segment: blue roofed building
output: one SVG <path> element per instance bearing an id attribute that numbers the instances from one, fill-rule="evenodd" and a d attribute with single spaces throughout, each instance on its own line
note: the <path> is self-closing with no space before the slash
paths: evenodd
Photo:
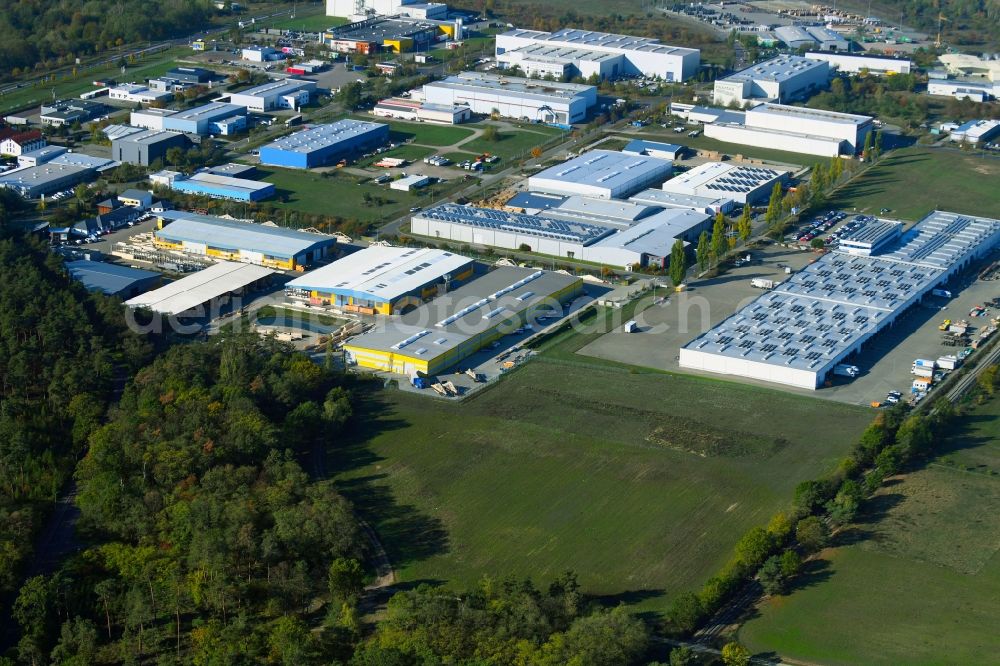
<path id="1" fill-rule="evenodd" d="M 99 261 L 79 260 L 67 262 L 66 267 L 71 277 L 82 284 L 85 288 L 91 291 L 99 291 L 110 296 L 120 296 L 125 299 L 131 298 L 159 286 L 162 276 L 158 273 Z"/>
<path id="2" fill-rule="evenodd" d="M 318 125 L 279 139 L 262 147 L 259 155 L 261 164 L 294 168 L 312 168 L 330 164 L 350 155 L 385 144 L 389 139 L 389 128 L 387 124 L 348 119 L 344 119 L 331 124 Z"/>
<path id="3" fill-rule="evenodd" d="M 163 249 L 176 250 L 218 259 L 248 263 L 284 270 L 301 270 L 328 255 L 336 244 L 336 240 L 330 236 L 274 226 L 250 223 L 179 211 L 166 211 L 160 215 L 154 235 L 154 245 Z"/>
<path id="4" fill-rule="evenodd" d="M 249 179 L 232 177 L 204 171 L 188 176 L 174 171 L 164 170 L 151 175 L 150 180 L 158 185 L 169 187 L 174 190 L 188 194 L 228 200 L 250 202 L 263 200 L 275 195 L 276 190 L 274 184 Z"/>

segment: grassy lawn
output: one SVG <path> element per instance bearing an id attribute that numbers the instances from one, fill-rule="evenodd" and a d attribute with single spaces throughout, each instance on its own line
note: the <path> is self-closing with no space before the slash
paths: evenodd
<path id="1" fill-rule="evenodd" d="M 450 146 L 469 137 L 474 133 L 472 130 L 460 127 L 396 121 L 389 122 L 392 141 L 405 141 L 410 140 L 414 143 L 437 148 Z"/>
<path id="2" fill-rule="evenodd" d="M 591 362 L 571 353 L 584 342 L 569 336 L 552 341 L 544 355 L 460 406 L 394 390 L 372 393 L 352 445 L 332 455 L 340 469 L 337 481 L 377 529 L 402 582 L 433 581 L 469 586 L 486 573 L 546 580 L 569 568 L 577 572 L 585 591 L 653 612 L 663 611 L 674 594 L 696 587 L 725 561 L 739 536 L 789 502 L 794 484 L 830 468 L 872 417 L 867 410 L 736 384 L 629 368 L 608 362 Z"/>
<path id="3" fill-rule="evenodd" d="M 758 615 L 741 629 L 740 639 L 756 650 L 827 664 L 953 664 L 992 663 L 1000 647 L 1000 635 L 995 628 L 1000 612 L 1000 399 L 995 399 L 967 416 L 938 459 L 881 490 L 865 507 L 859 524 L 847 533 L 846 544 L 828 550 L 805 586 L 786 597 L 767 602 Z"/>
<path id="4" fill-rule="evenodd" d="M 478 138 L 461 145 L 462 150 L 478 153 L 488 153 L 497 155 L 506 160 L 511 160 L 527 156 L 533 147 L 540 146 L 560 132 L 554 128 L 545 128 L 553 132 L 538 132 L 534 130 L 515 130 L 500 128 L 498 141 L 489 141 Z"/>
<path id="5" fill-rule="evenodd" d="M 175 60 L 191 53 L 189 47 L 176 47 L 147 56 L 145 60 L 138 60 L 134 66 L 129 66 L 124 76 L 114 63 L 94 68 L 81 68 L 75 78 L 69 76 L 42 83 L 37 86 L 22 88 L 7 94 L 0 95 L 0 114 L 14 111 L 52 100 L 52 92 L 54 88 L 56 98 L 77 97 L 82 93 L 94 89 L 92 82 L 99 79 L 111 77 L 117 80 L 139 81 L 160 76 L 178 64 Z"/>
<path id="6" fill-rule="evenodd" d="M 276 205 L 312 214 L 328 215 L 374 223 L 391 220 L 407 212 L 410 207 L 428 205 L 434 195 L 441 196 L 449 190 L 460 186 L 457 181 L 422 189 L 414 193 L 392 190 L 386 185 L 372 184 L 369 178 L 363 178 L 337 172 L 326 178 L 317 173 L 298 170 L 268 167 L 259 169 L 263 181 L 275 183 L 279 195 L 288 194 L 288 200 Z M 366 205 L 364 199 L 365 192 L 375 199 L 382 198 L 382 203 Z"/>
<path id="7" fill-rule="evenodd" d="M 995 217 L 1000 216 L 1000 189 L 996 184 L 1000 179 L 1000 160 L 980 157 L 976 154 L 925 147 L 912 147 L 893 152 L 882 162 L 851 186 L 840 191 L 830 204 L 848 210 L 857 207 L 859 211 L 876 212 L 883 207 L 890 208 L 893 215 L 916 221 L 935 209 Z"/>
<path id="8" fill-rule="evenodd" d="M 342 17 L 330 17 L 323 15 L 310 15 L 308 16 L 298 16 L 295 18 L 284 18 L 266 22 L 267 27 L 316 32 L 322 31 L 332 27 L 336 27 L 347 23 L 347 19 Z"/>

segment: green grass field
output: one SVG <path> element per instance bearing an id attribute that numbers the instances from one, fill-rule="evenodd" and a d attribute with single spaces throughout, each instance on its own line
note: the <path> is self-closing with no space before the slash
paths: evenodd
<path id="1" fill-rule="evenodd" d="M 106 65 L 94 68 L 81 68 L 75 77 L 69 75 L 31 87 L 22 88 L 0 96 L 0 114 L 38 105 L 45 101 L 51 101 L 54 89 L 56 98 L 75 97 L 94 88 L 92 82 L 97 79 L 112 78 L 119 80 L 139 81 L 160 76 L 175 66 L 177 59 L 192 53 L 188 47 L 174 47 L 149 56 L 128 67 L 124 76 L 115 64 Z"/>
<path id="2" fill-rule="evenodd" d="M 577 571 L 585 590 L 653 612 L 662 611 L 676 592 L 695 588 L 725 561 L 739 535 L 788 503 L 795 483 L 830 468 L 871 418 L 869 411 L 737 384 L 627 368 L 613 363 L 584 361 L 569 351 L 589 337 L 556 339 L 543 356 L 460 406 L 394 390 L 376 392 L 365 407 L 354 445 L 331 456 L 341 468 L 337 482 L 375 526 L 403 583 L 431 580 L 468 586 L 485 574 L 530 576 L 543 581 L 568 568 Z"/>
<path id="3" fill-rule="evenodd" d="M 435 186 L 412 193 L 391 190 L 385 185 L 372 184 L 369 179 L 336 172 L 326 179 L 318 173 L 269 167 L 259 169 L 262 179 L 275 184 L 279 195 L 288 194 L 288 201 L 276 205 L 312 214 L 331 215 L 368 222 L 388 221 L 406 213 L 410 207 L 427 205 L 432 192 L 440 193 L 458 185 Z M 364 193 L 384 200 L 382 204 L 365 205 Z"/>
<path id="4" fill-rule="evenodd" d="M 995 217 L 1000 216 L 1000 160 L 955 150 L 924 147 L 913 147 L 895 151 L 851 186 L 842 190 L 831 201 L 829 205 L 849 210 L 856 207 L 859 211 L 876 212 L 883 207 L 891 209 L 893 215 L 916 221 L 934 209 Z"/>
<path id="5" fill-rule="evenodd" d="M 537 126 L 537 128 L 516 130 L 501 128 L 499 132 L 499 139 L 495 141 L 488 141 L 481 138 L 477 138 L 462 145 L 461 150 L 466 151 L 471 151 L 477 154 L 484 153 L 496 154 L 506 161 L 528 156 L 532 148 L 542 145 L 553 137 L 560 134 L 559 129 L 542 126 Z"/>
<path id="6" fill-rule="evenodd" d="M 963 418 L 964 425 L 944 446 L 944 453 L 928 465 L 883 488 L 865 507 L 860 522 L 845 535 L 849 545 L 828 549 L 804 588 L 764 604 L 758 616 L 740 630 L 740 639 L 755 650 L 823 664 L 993 664 L 1000 649 L 1000 634 L 996 630 L 996 618 L 1000 616 L 1000 430 L 1000 399 L 995 399 Z"/>
<path id="7" fill-rule="evenodd" d="M 266 23 L 267 27 L 281 28 L 285 29 L 317 32 L 325 30 L 332 27 L 336 27 L 347 23 L 347 19 L 342 17 L 330 17 L 323 15 L 311 15 L 307 16 L 296 16 L 296 18 L 285 18 L 272 21 Z"/>
<path id="8" fill-rule="evenodd" d="M 473 135 L 473 131 L 466 128 L 442 125 L 403 122 L 399 121 L 393 121 L 389 122 L 392 141 L 403 141 L 410 140 L 414 143 L 434 148 L 447 147 Z"/>

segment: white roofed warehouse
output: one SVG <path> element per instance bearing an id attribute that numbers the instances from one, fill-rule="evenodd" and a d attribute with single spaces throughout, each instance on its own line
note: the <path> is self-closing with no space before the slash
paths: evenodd
<path id="1" fill-rule="evenodd" d="M 529 178 L 528 184 L 529 190 L 554 194 L 577 195 L 606 199 L 623 198 L 666 180 L 672 172 L 672 161 L 653 157 L 630 155 L 616 151 L 594 150 L 549 168 Z"/>
<path id="2" fill-rule="evenodd" d="M 716 198 L 723 197 L 742 204 L 754 205 L 768 200 L 775 183 L 786 183 L 788 176 L 787 171 L 722 162 L 709 162 L 682 173 L 663 184 L 663 191 L 674 194 Z"/>
<path id="3" fill-rule="evenodd" d="M 287 79 L 274 81 L 230 95 L 230 104 L 243 106 L 252 111 L 265 112 L 277 109 L 288 109 L 297 110 L 303 105 L 308 103 L 316 88 L 316 82 L 296 79 Z"/>
<path id="4" fill-rule="evenodd" d="M 312 168 L 330 164 L 346 156 L 385 144 L 389 139 L 389 128 L 388 124 L 348 119 L 344 119 L 331 124 L 318 125 L 281 138 L 260 148 L 260 160 L 262 164 L 292 168 Z"/>
<path id="5" fill-rule="evenodd" d="M 994 250 L 1000 242 L 1000 220 L 936 211 L 929 215 L 880 253 L 863 256 L 834 251 L 824 256 L 680 349 L 680 367 L 744 377 L 812 390 L 822 387 L 836 365 L 861 350 L 870 339 L 893 324 L 901 315 L 955 275 Z"/>
<path id="6" fill-rule="evenodd" d="M 496 111 L 503 117 L 543 122 L 576 123 L 586 119 L 588 110 L 597 103 L 596 87 L 588 85 L 545 81 L 511 77 L 480 72 L 463 72 L 445 79 L 425 84 L 422 89 L 423 102 L 448 107 L 466 105 L 476 114 L 489 115 Z"/>
<path id="7" fill-rule="evenodd" d="M 744 113 L 742 122 L 719 121 L 704 125 L 705 136 L 727 142 L 827 157 L 856 154 L 863 148 L 866 136 L 874 129 L 874 120 L 871 116 L 843 113 L 781 104 L 765 103 L 749 109 Z"/>
<path id="8" fill-rule="evenodd" d="M 219 262 L 200 271 L 126 301 L 125 305 L 131 308 L 143 308 L 167 315 L 187 317 L 212 317 L 234 296 L 253 291 L 263 285 L 274 272 L 269 268 L 233 262 Z"/>
<path id="9" fill-rule="evenodd" d="M 421 304 L 426 299 L 438 293 L 439 287 L 460 283 L 468 279 L 473 274 L 473 260 L 453 253 L 434 249 L 397 247 L 369 246 L 295 279 L 286 284 L 286 294 L 289 298 L 306 301 L 315 305 L 331 305 L 343 311 L 367 314 L 398 314 Z"/>
<path id="10" fill-rule="evenodd" d="M 395 373 L 412 377 L 419 373 L 433 375 L 452 367 L 502 336 L 510 333 L 539 314 L 562 313 L 562 305 L 582 291 L 582 281 L 579 277 L 527 268 L 499 268 L 404 315 L 397 321 L 381 322 L 371 331 L 347 341 L 343 346 L 349 361 L 360 367 Z"/>
<path id="11" fill-rule="evenodd" d="M 740 104 L 755 100 L 770 101 L 781 103 L 803 98 L 812 93 L 826 88 L 828 82 L 830 68 L 829 63 L 786 54 L 752 66 L 722 79 L 716 80 L 714 86 L 714 104 L 725 106 L 733 102 Z"/>
<path id="12" fill-rule="evenodd" d="M 631 36 L 568 28 L 551 33 L 534 30 L 514 29 L 496 36 L 496 58 L 501 66 L 519 65 L 527 74 L 559 73 L 563 75 L 589 77 L 596 74 L 602 78 L 614 79 L 624 75 L 636 75 L 660 78 L 667 81 L 683 81 L 695 75 L 700 64 L 700 51 L 694 49 L 665 45 L 652 38 Z"/>
<path id="13" fill-rule="evenodd" d="M 334 247 L 336 240 L 331 236 L 259 224 L 255 224 L 179 211 L 166 211 L 160 215 L 157 228 L 154 232 L 154 244 L 159 248 L 206 256 L 221 260 L 231 260 L 261 265 L 282 270 L 300 270 L 326 256 Z"/>

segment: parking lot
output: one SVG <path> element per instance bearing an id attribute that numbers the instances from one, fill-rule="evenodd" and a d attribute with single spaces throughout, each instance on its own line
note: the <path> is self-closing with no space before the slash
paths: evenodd
<path id="1" fill-rule="evenodd" d="M 818 256 L 814 252 L 772 246 L 752 252 L 751 264 L 728 270 L 724 275 L 696 283 L 688 290 L 673 295 L 665 287 L 657 295 L 647 294 L 642 298 L 634 316 L 639 329 L 633 333 L 624 332 L 625 320 L 617 321 L 609 332 L 580 350 L 580 354 L 635 365 L 713 377 L 794 392 L 856 405 L 868 405 L 873 401 L 884 401 L 889 391 L 898 391 L 907 396 L 914 378 L 910 371 L 915 358 L 935 360 L 942 355 L 957 354 L 963 347 L 945 346 L 939 326 L 945 318 L 955 321 L 967 320 L 974 336 L 1000 312 L 987 310 L 985 316 L 970 318 L 970 309 L 1000 295 L 1000 281 L 980 281 L 976 274 L 985 264 L 979 264 L 947 285 L 953 295 L 950 299 L 931 296 L 899 318 L 893 327 L 876 336 L 858 356 L 848 360 L 861 369 L 861 375 L 854 380 L 836 376 L 828 386 L 812 391 L 740 377 L 701 372 L 678 367 L 678 351 L 681 346 L 713 327 L 762 293 L 749 285 L 752 278 L 779 280 L 785 278 L 784 265 L 798 271 Z M 999 251 L 990 260 L 1000 257 Z"/>

